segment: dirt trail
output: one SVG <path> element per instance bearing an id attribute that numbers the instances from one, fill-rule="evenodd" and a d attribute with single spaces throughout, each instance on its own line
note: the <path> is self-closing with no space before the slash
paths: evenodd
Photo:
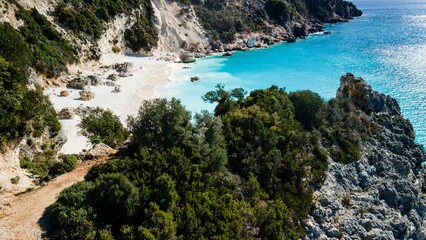
<path id="1" fill-rule="evenodd" d="M 31 192 L 23 194 L 19 196 L 11 195 L 0 195 L 0 239 L 22 239 L 24 240 L 41 239 L 42 231 L 38 222 L 42 217 L 44 212 L 49 206 L 55 202 L 60 192 L 75 183 L 83 180 L 85 176 L 92 166 L 102 161 L 102 160 L 84 162 L 71 172 L 62 175 L 43 186 Z"/>

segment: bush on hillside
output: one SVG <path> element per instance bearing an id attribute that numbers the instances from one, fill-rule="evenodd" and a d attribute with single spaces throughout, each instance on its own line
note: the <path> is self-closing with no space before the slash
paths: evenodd
<path id="1" fill-rule="evenodd" d="M 34 8 L 30 10 L 26 10 L 21 8 L 15 12 L 17 19 L 24 20 L 24 25 L 19 28 L 20 32 L 28 46 L 33 56 L 31 65 L 40 73 L 42 73 L 49 77 L 53 77 L 57 76 L 62 72 L 67 70 L 66 65 L 77 61 L 76 51 L 73 48 L 52 25 L 49 21 Z"/>
<path id="2" fill-rule="evenodd" d="M 106 144 L 113 148 L 121 147 L 127 138 L 129 134 L 122 124 L 117 116 L 113 114 L 110 110 L 105 110 L 100 108 L 96 108 L 91 110 L 88 114 L 83 117 L 79 126 L 83 135 L 89 138 L 92 143 L 99 143 L 101 142 Z"/>

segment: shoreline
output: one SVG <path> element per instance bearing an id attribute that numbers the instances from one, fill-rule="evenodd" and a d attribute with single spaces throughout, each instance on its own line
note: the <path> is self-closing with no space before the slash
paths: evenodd
<path id="1" fill-rule="evenodd" d="M 109 66 L 119 63 L 129 62 L 133 64 L 132 68 L 127 77 L 118 77 L 114 84 L 121 87 L 121 91 L 117 93 L 113 92 L 115 86 L 107 86 L 103 84 L 96 86 L 89 86 L 87 90 L 94 93 L 95 97 L 89 101 L 82 101 L 79 94 L 80 90 L 67 88 L 66 86 L 46 88 L 43 92 L 48 97 L 56 111 L 59 112 L 66 107 L 72 112 L 79 108 L 94 107 L 99 107 L 105 109 L 109 109 L 117 116 L 125 126 L 128 116 L 137 114 L 142 101 L 152 99 L 158 96 L 157 89 L 162 86 L 168 83 L 173 70 L 171 63 L 161 59 L 161 53 L 157 53 L 150 57 L 144 57 L 135 55 L 111 54 L 107 54 L 100 59 L 99 63 L 83 65 L 73 65 L 68 68 L 70 73 L 66 78 L 71 79 L 92 75 L 97 77 L 101 82 L 106 82 L 109 75 L 117 72 L 113 69 L 102 68 L 102 66 Z M 76 114 L 72 114 L 72 119 L 60 119 L 61 127 L 61 131 L 67 138 L 67 140 L 59 152 L 63 154 L 78 154 L 90 149 L 92 145 L 87 138 L 78 133 L 79 129 L 78 125 L 82 118 Z M 61 91 L 68 91 L 69 95 L 65 97 L 60 96 Z"/>

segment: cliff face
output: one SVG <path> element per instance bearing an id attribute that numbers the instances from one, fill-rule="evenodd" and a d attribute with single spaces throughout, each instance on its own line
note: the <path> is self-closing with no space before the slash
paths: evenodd
<path id="1" fill-rule="evenodd" d="M 326 239 L 330 238 L 351 239 L 426 239 L 426 224 L 425 220 L 426 204 L 424 193 L 425 175 L 421 163 L 426 160 L 426 156 L 422 146 L 415 143 L 413 128 L 409 121 L 403 118 L 399 107 L 395 99 L 376 92 L 363 80 L 348 74 L 341 78 L 337 98 L 351 101 L 356 108 L 357 114 L 365 114 L 377 127 L 377 131 L 364 142 L 362 156 L 360 160 L 347 165 L 338 163 L 332 161 L 328 171 L 328 176 L 320 190 L 315 193 L 316 204 L 306 225 L 308 233 L 306 239 Z"/>
<path id="2" fill-rule="evenodd" d="M 330 22 L 336 22 L 347 21 L 355 17 L 362 15 L 362 12 L 351 3 L 340 0 L 298 0 L 288 1 L 280 0 L 218 1 L 204 1 L 192 0 L 191 2 L 201 23 L 206 30 L 213 43 L 212 48 L 217 51 L 228 50 L 243 50 L 254 47 L 261 47 L 285 40 L 293 41 L 295 38 L 304 37 L 310 33 L 322 31 L 322 24 Z"/>

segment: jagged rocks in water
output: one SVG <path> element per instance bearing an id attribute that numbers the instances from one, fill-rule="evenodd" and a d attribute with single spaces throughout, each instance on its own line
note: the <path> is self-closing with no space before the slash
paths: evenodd
<path id="1" fill-rule="evenodd" d="M 60 92 L 60 97 L 68 97 L 70 95 L 69 91 L 64 90 Z"/>
<path id="2" fill-rule="evenodd" d="M 308 35 L 309 33 L 309 27 L 306 23 L 302 24 L 297 23 L 294 25 L 294 29 L 293 31 L 294 37 L 304 37 Z"/>
<path id="3" fill-rule="evenodd" d="M 199 80 L 200 78 L 197 76 L 193 76 L 195 77 L 191 77 L 190 81 L 191 79 L 191 82 L 195 82 Z"/>
<path id="4" fill-rule="evenodd" d="M 223 52 L 224 50 L 224 44 L 219 40 L 217 40 L 213 42 L 212 41 L 211 45 L 213 49 L 214 50 L 219 52 Z"/>
<path id="5" fill-rule="evenodd" d="M 79 94 L 80 94 L 80 98 L 84 101 L 89 101 L 93 99 L 94 97 L 95 99 L 95 94 L 93 92 L 89 91 L 80 91 Z"/>
<path id="6" fill-rule="evenodd" d="M 64 108 L 58 112 L 57 115 L 58 119 L 71 119 L 73 118 L 75 114 L 73 110 L 74 109 L 68 108 Z"/>
<path id="7" fill-rule="evenodd" d="M 74 89 L 83 90 L 88 89 L 90 83 L 90 79 L 81 77 L 77 77 L 68 82 L 67 87 L 70 88 Z"/>
<path id="8" fill-rule="evenodd" d="M 180 60 L 184 63 L 191 63 L 196 61 L 195 58 L 194 54 L 188 52 L 184 52 L 179 55 Z"/>
<path id="9" fill-rule="evenodd" d="M 397 101 L 391 97 L 375 92 L 362 78 L 356 78 L 351 74 L 345 74 L 340 81 L 340 85 L 336 99 L 351 102 L 355 108 L 354 114 L 363 114 L 371 120 L 376 126 L 377 130 L 365 137 L 366 140 L 362 143 L 362 152 L 360 160 L 347 164 L 338 163 L 331 160 L 325 181 L 321 188 L 314 193 L 314 199 L 317 200 L 309 218 L 305 223 L 307 234 L 305 239 L 415 239 L 426 239 L 426 200 L 423 192 L 425 184 L 425 169 L 421 167 L 421 163 L 426 160 L 426 156 L 423 147 L 415 143 L 413 128 L 409 121 L 403 118 Z"/>
<path id="10" fill-rule="evenodd" d="M 229 57 L 233 55 L 233 53 L 229 51 L 225 52 L 222 56 L 227 57 Z"/>
<path id="11" fill-rule="evenodd" d="M 296 42 L 296 39 L 294 38 L 288 37 L 290 38 L 288 38 L 285 40 L 289 43 L 293 43 Z"/>

